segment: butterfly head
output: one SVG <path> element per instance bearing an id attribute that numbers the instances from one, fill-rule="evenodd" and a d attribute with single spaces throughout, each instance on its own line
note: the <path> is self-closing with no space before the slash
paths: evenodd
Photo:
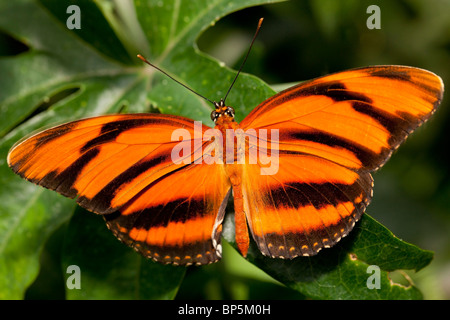
<path id="1" fill-rule="evenodd" d="M 211 118 L 214 122 L 215 124 L 219 124 L 219 122 L 226 122 L 224 121 L 230 122 L 234 121 L 235 110 L 231 107 L 230 106 L 226 106 L 224 100 L 222 99 L 218 102 L 214 102 L 215 109 L 211 113 Z"/>

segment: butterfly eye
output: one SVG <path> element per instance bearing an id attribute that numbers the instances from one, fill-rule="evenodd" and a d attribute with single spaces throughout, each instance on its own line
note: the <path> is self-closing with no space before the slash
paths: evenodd
<path id="1" fill-rule="evenodd" d="M 234 108 L 230 107 L 228 107 L 225 113 L 229 116 L 232 117 L 234 117 L 235 113 L 235 112 Z"/>
<path id="2" fill-rule="evenodd" d="M 216 118 L 217 120 L 217 115 L 216 111 L 212 111 L 210 117 L 211 115 L 211 121 L 212 119 L 215 123 Z"/>

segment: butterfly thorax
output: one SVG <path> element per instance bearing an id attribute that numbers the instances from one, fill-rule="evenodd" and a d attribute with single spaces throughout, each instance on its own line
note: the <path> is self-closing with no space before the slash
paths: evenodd
<path id="1" fill-rule="evenodd" d="M 239 137 L 240 132 L 236 129 L 240 128 L 239 124 L 235 121 L 234 116 L 234 109 L 231 107 L 224 104 L 223 100 L 221 100 L 220 103 L 215 103 L 216 109 L 211 113 L 211 117 L 216 125 L 213 129 L 220 131 L 222 139 L 222 148 L 223 162 L 226 166 L 232 164 L 240 163 L 239 159 L 243 156 L 243 147 L 238 141 L 243 137 Z"/>

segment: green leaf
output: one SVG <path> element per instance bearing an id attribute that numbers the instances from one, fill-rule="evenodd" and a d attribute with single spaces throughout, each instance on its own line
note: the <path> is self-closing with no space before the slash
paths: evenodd
<path id="1" fill-rule="evenodd" d="M 135 61 L 131 59 L 132 53 L 128 52 L 124 44 L 112 28 L 115 26 L 107 19 L 113 19 L 110 12 L 113 8 L 106 2 L 95 3 L 94 1 L 80 0 L 68 0 L 64 1 L 44 0 L 39 0 L 40 4 L 53 15 L 52 16 L 58 20 L 61 25 L 66 25 L 66 22 L 71 14 L 67 13 L 67 8 L 71 5 L 75 5 L 79 7 L 81 16 L 80 23 L 81 28 L 70 30 L 88 46 L 93 48 L 100 53 L 106 56 L 105 58 L 110 58 L 118 62 L 128 65 L 133 65 Z"/>
<path id="2" fill-rule="evenodd" d="M 67 268 L 74 265 L 79 267 L 80 273 L 79 277 L 80 283 L 80 289 L 66 289 L 68 299 L 173 299 L 184 276 L 186 269 L 163 265 L 144 258 L 118 241 L 107 228 L 102 218 L 78 207 L 70 222 L 65 237 L 65 243 L 63 251 L 63 270 L 68 270 Z M 67 281 L 71 282 L 70 273 L 66 275 Z"/>
<path id="3" fill-rule="evenodd" d="M 433 257 L 433 253 L 404 242 L 397 238 L 388 230 L 365 213 L 361 220 L 350 234 L 334 247 L 330 249 L 324 249 L 318 255 L 310 257 L 301 257 L 291 260 L 281 260 L 265 257 L 253 246 L 249 253 L 249 260 L 277 280 L 311 298 L 318 299 L 422 299 L 421 292 L 411 283 L 405 286 L 391 281 L 389 271 L 404 269 L 413 269 L 417 271 L 430 263 Z M 379 289 L 372 288 L 366 284 L 372 274 L 368 266 L 374 266 L 380 270 Z"/>

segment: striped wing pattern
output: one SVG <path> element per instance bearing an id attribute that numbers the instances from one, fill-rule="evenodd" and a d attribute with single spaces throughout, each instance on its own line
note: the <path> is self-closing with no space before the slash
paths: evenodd
<path id="1" fill-rule="evenodd" d="M 243 186 L 251 232 L 260 250 L 268 256 L 292 258 L 301 255 L 314 255 L 322 248 L 331 246 L 348 233 L 361 216 L 372 197 L 373 182 L 370 172 L 379 169 L 410 133 L 431 116 L 441 101 L 443 93 L 443 84 L 440 78 L 430 72 L 417 68 L 394 66 L 378 66 L 351 70 L 312 80 L 286 90 L 265 101 L 251 112 L 241 123 L 242 130 L 255 129 L 279 129 L 279 171 L 273 176 L 258 175 L 260 165 L 247 165 Z"/>
<path id="2" fill-rule="evenodd" d="M 320 249 L 332 246 L 349 233 L 371 200 L 373 185 L 371 173 L 381 167 L 409 134 L 432 115 L 442 99 L 443 85 L 440 77 L 421 69 L 398 66 L 376 66 L 345 71 L 309 81 L 288 89 L 263 102 L 248 115 L 239 126 L 248 138 L 244 149 L 248 160 L 231 171 L 227 164 L 210 161 L 217 153 L 209 140 L 195 135 L 195 121 L 177 116 L 154 114 L 110 115 L 75 121 L 40 132 L 18 142 L 8 154 L 8 165 L 23 178 L 77 200 L 82 207 L 102 215 L 108 227 L 119 239 L 145 256 L 159 262 L 178 265 L 205 264 L 217 261 L 221 256 L 222 223 L 231 189 L 239 194 L 237 206 L 246 218 L 250 233 L 263 254 L 273 257 L 290 258 L 316 254 Z M 174 162 L 171 156 L 174 149 L 181 141 L 173 141 L 172 133 L 179 128 L 186 130 L 193 138 L 182 141 L 190 151 L 182 155 L 188 162 Z M 260 174 L 264 166 L 252 150 L 267 151 L 276 145 L 278 157 L 271 159 L 279 170 L 269 175 Z M 271 137 L 260 137 L 260 129 L 278 130 L 278 145 Z M 226 127 L 219 124 L 216 128 L 223 133 Z M 209 128 L 201 125 L 203 135 Z M 258 143 L 262 140 L 267 141 L 264 147 Z"/>
<path id="3" fill-rule="evenodd" d="M 343 237 L 347 235 L 361 216 L 371 199 L 372 181 L 370 174 L 366 172 L 359 174 L 352 170 L 325 159 L 303 154 L 279 154 L 279 171 L 273 175 L 259 175 L 259 165 L 248 166 L 243 179 L 243 187 L 245 191 L 249 225 L 254 239 L 262 253 L 272 257 L 291 258 L 316 254 L 322 247 L 331 247 Z"/>
<path id="4" fill-rule="evenodd" d="M 220 244 L 221 226 L 227 194 L 230 187 L 226 180 L 223 167 L 214 165 L 174 163 L 171 158 L 171 152 L 179 141 L 172 141 L 172 132 L 178 128 L 184 128 L 194 135 L 193 121 L 181 117 L 153 114 L 104 116 L 76 121 L 46 130 L 16 144 L 9 153 L 8 162 L 13 170 L 23 177 L 37 184 L 56 191 L 70 198 L 77 198 L 77 202 L 86 209 L 104 215 L 108 226 L 117 237 L 146 256 L 165 263 L 184 264 L 203 264 L 215 261 L 220 258 Z M 188 155 L 192 161 L 196 145 L 194 139 L 182 141 L 191 145 L 192 154 Z M 214 176 L 215 180 L 208 180 L 207 176 Z M 203 131 L 209 128 L 203 125 Z"/>

